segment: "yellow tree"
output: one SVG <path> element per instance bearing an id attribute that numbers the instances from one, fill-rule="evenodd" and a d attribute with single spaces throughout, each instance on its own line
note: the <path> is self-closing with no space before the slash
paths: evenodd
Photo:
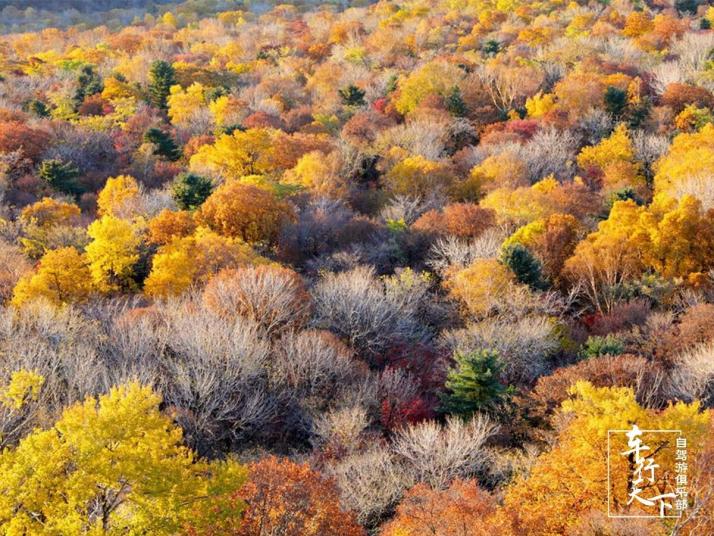
<path id="1" fill-rule="evenodd" d="M 434 94 L 445 96 L 452 87 L 456 86 L 461 78 L 460 70 L 455 66 L 443 61 L 435 61 L 426 64 L 412 73 L 400 83 L 398 96 L 395 102 L 395 108 L 402 114 L 407 114 L 414 110 L 425 97 Z"/>
<path id="2" fill-rule="evenodd" d="M 608 219 L 600 223 L 597 230 L 589 235 L 576 246 L 573 256 L 565 262 L 564 271 L 570 279 L 581 283 L 592 304 L 600 311 L 609 311 L 614 299 L 611 291 L 629 278 L 639 275 L 644 268 L 641 253 L 647 238 L 639 230 L 639 220 L 645 209 L 631 200 L 616 202 L 613 206 Z"/>
<path id="3" fill-rule="evenodd" d="M 266 174 L 276 170 L 275 154 L 277 150 L 273 143 L 274 139 L 274 132 L 268 129 L 257 128 L 244 131 L 237 130 L 231 134 L 224 134 L 217 139 L 214 144 L 202 146 L 191 158 L 190 163 L 191 169 L 197 172 L 220 176 L 226 179 L 237 179 L 243 176 Z"/>
<path id="4" fill-rule="evenodd" d="M 677 403 L 661 411 L 646 409 L 638 404 L 632 389 L 612 387 L 598 388 L 587 382 L 577 382 L 571 389 L 572 399 L 564 402 L 557 418 L 564 423 L 555 446 L 537 459 L 528 476 L 516 479 L 506 490 L 504 510 L 515 517 L 522 533 L 537 535 L 567 534 L 586 516 L 593 511 L 608 512 L 608 496 L 613 510 L 636 512 L 637 504 L 627 506 L 632 461 L 618 454 L 628 449 L 623 434 L 609 438 L 615 444 L 610 461 L 610 479 L 608 479 L 608 430 L 630 430 L 635 423 L 641 429 L 681 430 L 692 454 L 701 452 L 712 416 L 710 411 L 702 411 L 699 402 L 691 404 Z M 656 437 L 665 444 L 659 445 L 655 457 L 662 469 L 658 480 L 645 491 L 647 497 L 670 487 L 671 483 L 666 481 L 665 467 L 673 471 L 675 459 L 674 434 Z M 665 534 L 664 525 L 660 526 L 649 534 Z"/>
<path id="5" fill-rule="evenodd" d="M 669 150 L 655 165 L 654 187 L 656 193 L 667 193 L 672 194 L 680 183 L 685 180 L 698 177 L 711 177 L 714 173 L 714 125 L 708 122 L 700 131 L 692 133 L 683 133 L 675 137 Z"/>
<path id="6" fill-rule="evenodd" d="M 646 192 L 647 185 L 642 170 L 641 164 L 636 160 L 633 147 L 625 124 L 620 124 L 609 137 L 604 139 L 597 145 L 583 148 L 577 158 L 578 165 L 584 170 L 596 172 L 600 176 L 605 191 L 611 191 L 631 186 L 641 194 Z"/>
<path id="7" fill-rule="evenodd" d="M 233 268 L 254 263 L 268 262 L 254 252 L 251 247 L 238 239 L 222 236 L 204 227 L 198 229 L 193 235 L 176 239 L 160 247 L 152 261 L 152 269 L 144 284 L 144 290 L 147 295 L 159 298 L 181 294 L 195 284 L 204 284 L 215 274 L 225 268 Z"/>
<path id="8" fill-rule="evenodd" d="M 167 100 L 169 117 L 174 125 L 179 126 L 185 126 L 189 125 L 197 110 L 207 105 L 207 100 L 205 96 L 206 89 L 200 82 L 195 82 L 185 90 L 179 85 L 172 86 Z"/>
<path id="9" fill-rule="evenodd" d="M 519 187 L 514 189 L 506 187 L 494 189 L 479 203 L 482 208 L 489 208 L 495 211 L 499 222 L 523 225 L 556 213 L 565 213 L 574 215 L 580 219 L 593 213 L 597 208 L 595 204 L 600 200 L 577 178 L 571 182 L 562 184 L 551 175 L 528 187 Z"/>
<path id="10" fill-rule="evenodd" d="M 91 224 L 88 229 L 88 233 L 92 240 L 86 248 L 86 255 L 89 265 L 92 278 L 98 290 L 105 293 L 131 289 L 135 284 L 133 280 L 133 269 L 139 258 L 139 248 L 141 241 L 136 228 L 128 221 L 110 215 L 106 215 Z"/>
<path id="11" fill-rule="evenodd" d="M 223 95 L 214 100 L 207 105 L 217 126 L 227 126 L 239 123 L 241 119 L 245 114 L 245 105 L 234 96 Z"/>
<path id="12" fill-rule="evenodd" d="M 685 195 L 678 201 L 659 193 L 649 207 L 639 207 L 632 200 L 615 202 L 607 220 L 600 223 L 597 230 L 589 235 L 577 246 L 573 255 L 566 263 L 565 270 L 570 277 L 583 283 L 592 302 L 600 311 L 609 310 L 613 296 L 611 291 L 630 278 L 638 276 L 646 269 L 652 270 L 667 278 L 680 278 L 693 277 L 712 268 L 714 264 L 714 212 L 702 210 L 700 201 L 689 195 Z"/>
<path id="13" fill-rule="evenodd" d="M 57 305 L 85 301 L 93 290 L 91 274 L 85 259 L 73 246 L 47 251 L 40 261 L 35 271 L 22 277 L 15 286 L 12 301 L 13 305 L 18 306 L 38 298 L 44 298 Z"/>
<path id="14" fill-rule="evenodd" d="M 25 207 L 22 211 L 20 218 L 22 223 L 26 224 L 34 224 L 43 227 L 50 227 L 58 225 L 75 225 L 79 223 L 81 212 L 80 208 L 74 204 L 56 200 L 45 196 L 43 199 Z"/>
<path id="15" fill-rule="evenodd" d="M 686 277 L 693 273 L 709 271 L 714 265 L 714 211 L 703 212 L 699 199 L 687 194 L 677 201 L 659 193 L 642 217 L 640 222 L 647 237 L 647 243 L 643 251 L 645 264 L 664 277 Z"/>
<path id="16" fill-rule="evenodd" d="M 512 272 L 505 266 L 494 259 L 482 259 L 474 261 L 470 266 L 450 274 L 444 284 L 452 297 L 461 302 L 470 313 L 476 316 L 486 316 L 493 310 L 498 308 L 500 300 L 514 288 L 517 284 Z"/>
<path id="17" fill-rule="evenodd" d="M 420 155 L 408 157 L 394 165 L 385 176 L 385 182 L 388 189 L 395 194 L 419 196 L 424 196 L 434 191 L 448 192 L 454 181 L 454 177 L 448 166 L 443 163 L 429 160 Z"/>
<path id="18" fill-rule="evenodd" d="M 464 185 L 482 194 L 497 188 L 515 188 L 528 186 L 528 170 L 525 162 L 513 151 L 504 151 L 488 157 L 482 162 L 472 168 Z"/>
<path id="19" fill-rule="evenodd" d="M 140 194 L 140 188 L 138 183 L 132 176 L 125 175 L 109 178 L 98 195 L 97 201 L 98 213 L 100 216 L 109 215 L 120 217 L 126 217 L 131 215 L 133 206 Z"/>
<path id="20" fill-rule="evenodd" d="M 317 193 L 339 198 L 344 196 L 348 190 L 348 186 L 341 169 L 341 162 L 336 151 L 326 155 L 319 151 L 312 151 L 301 156 L 296 165 L 285 173 L 283 179 L 284 183 L 297 185 L 311 190 Z"/>
<path id="21" fill-rule="evenodd" d="M 197 458 L 193 452 L 182 444 L 182 431 L 158 410 L 162 399 L 148 387 L 132 383 L 114 389 L 96 399 L 91 397 L 66 409 L 52 428 L 33 432 L 12 449 L 7 449 L 0 454 L 0 532 L 7 534 L 107 535 L 136 534 L 171 535 L 181 533 L 189 524 L 193 527 L 235 529 L 244 504 L 233 496 L 245 481 L 245 470 L 235 462 L 208 462 Z"/>

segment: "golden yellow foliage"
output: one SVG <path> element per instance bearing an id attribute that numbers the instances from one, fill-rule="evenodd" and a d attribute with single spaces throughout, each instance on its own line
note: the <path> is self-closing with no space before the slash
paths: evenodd
<path id="1" fill-rule="evenodd" d="M 202 146 L 190 159 L 190 168 L 196 172 L 219 176 L 225 179 L 237 179 L 246 175 L 259 175 L 269 173 L 276 170 L 275 153 L 278 149 L 274 144 L 274 132 L 268 129 L 259 128 L 243 131 L 237 130 L 231 135 L 226 134 L 219 137 L 214 144 Z"/>
<path id="2" fill-rule="evenodd" d="M 172 123 L 177 126 L 188 126 L 195 115 L 196 111 L 207 106 L 207 101 L 205 95 L 206 88 L 200 82 L 194 82 L 185 90 L 179 85 L 175 85 L 171 87 L 169 96 L 167 97 L 168 113 Z"/>
<path id="3" fill-rule="evenodd" d="M 529 97 L 526 101 L 525 106 L 529 117 L 537 118 L 542 117 L 555 108 L 555 98 L 553 94 L 544 94 L 540 92 L 532 97 Z"/>
<path id="4" fill-rule="evenodd" d="M 120 217 L 125 217 L 131 215 L 132 205 L 140 195 L 140 188 L 138 183 L 132 176 L 125 175 L 108 178 L 97 199 L 97 212 L 99 216 L 108 215 Z"/>
<path id="5" fill-rule="evenodd" d="M 131 383 L 113 389 L 97 399 L 91 397 L 66 409 L 53 427 L 47 430 L 36 430 L 21 441 L 17 447 L 5 450 L 0 455 L 0 532 L 7 534 L 38 534 L 77 535 L 136 534 L 171 535 L 179 533 L 189 524 L 197 528 L 218 528 L 230 517 L 234 528 L 244 504 L 231 496 L 246 480 L 245 470 L 233 461 L 205 462 L 182 444 L 182 430 L 159 411 L 160 397 L 147 387 Z"/>
<path id="6" fill-rule="evenodd" d="M 589 296 L 598 309 L 604 310 L 609 308 L 613 290 L 627 280 L 640 274 L 647 268 L 655 270 L 664 277 L 687 277 L 691 274 L 709 270 L 714 264 L 714 212 L 703 212 L 700 201 L 688 194 L 678 201 L 659 194 L 649 207 L 638 206 L 632 201 L 619 201 L 614 204 L 607 220 L 600 223 L 597 230 L 580 242 L 565 267 L 572 277 L 586 284 Z"/>
<path id="7" fill-rule="evenodd" d="M 92 278 L 85 258 L 72 246 L 58 249 L 47 251 L 40 261 L 36 270 L 23 276 L 16 285 L 13 292 L 12 305 L 19 306 L 36 299 L 45 299 L 56 305 L 61 305 L 86 300 L 92 292 Z"/>
<path id="8" fill-rule="evenodd" d="M 36 401 L 39 396 L 40 390 L 46 380 L 42 375 L 34 371 L 22 369 L 13 372 L 7 385 L 0 388 L 0 404 L 8 408 L 16 410 L 21 409 L 29 399 L 31 401 Z"/>
<path id="9" fill-rule="evenodd" d="M 482 192 L 486 193 L 497 188 L 516 188 L 528 185 L 528 170 L 524 161 L 513 151 L 504 151 L 488 157 L 482 162 L 471 169 L 469 180 L 472 184 L 478 184 Z"/>
<path id="10" fill-rule="evenodd" d="M 505 265 L 494 259 L 480 259 L 467 267 L 450 274 L 445 282 L 446 287 L 452 297 L 464 304 L 467 310 L 475 316 L 485 316 L 498 306 L 503 298 L 516 284 L 513 274 Z"/>
<path id="11" fill-rule="evenodd" d="M 303 155 L 294 167 L 286 172 L 283 178 L 283 182 L 300 186 L 311 190 L 319 194 L 341 198 L 347 191 L 347 184 L 341 172 L 341 163 L 336 152 L 326 155 L 319 151 L 312 151 Z"/>
<path id="12" fill-rule="evenodd" d="M 643 194 L 646 190 L 646 182 L 642 172 L 641 165 L 636 159 L 627 128 L 624 124 L 620 124 L 609 137 L 604 139 L 597 145 L 583 148 L 577 158 L 578 165 L 585 170 L 595 170 L 601 175 L 604 189 L 612 191 L 626 187 L 631 187 Z"/>
<path id="13" fill-rule="evenodd" d="M 86 248 L 86 256 L 88 261 L 92 279 L 98 290 L 106 293 L 133 288 L 135 284 L 133 280 L 134 267 L 139 259 L 139 248 L 141 241 L 137 228 L 129 222 L 110 215 L 105 215 L 91 224 L 88 229 L 88 234 L 93 240 Z"/>
<path id="14" fill-rule="evenodd" d="M 633 390 L 629 388 L 598 388 L 587 382 L 577 382 L 570 391 L 574 398 L 563 403 L 560 413 L 568 424 L 559 432 L 557 444 L 538 458 L 528 477 L 521 477 L 511 484 L 506 491 L 504 508 L 512 513 L 524 531 L 535 536 L 564 534 L 576 526 L 581 518 L 592 511 L 607 512 L 609 495 L 614 507 L 624 507 L 627 502 L 628 488 L 628 459 L 623 456 L 611 456 L 611 479 L 607 476 L 608 430 L 629 430 L 635 422 L 640 429 L 681 429 L 688 442 L 690 452 L 700 452 L 711 418 L 711 411 L 702 411 L 698 402 L 691 404 L 677 403 L 660 412 L 642 407 L 637 403 Z M 662 467 L 674 467 L 674 434 L 666 439 L 671 443 L 668 448 L 658 450 L 657 461 Z M 648 491 L 647 496 L 658 490 L 654 488 Z M 657 486 L 665 485 L 660 479 Z"/>
<path id="15" fill-rule="evenodd" d="M 81 212 L 80 208 L 76 205 L 71 203 L 56 200 L 45 196 L 43 199 L 25 207 L 22 211 L 20 217 L 21 221 L 26 224 L 34 224 L 43 227 L 50 227 L 58 225 L 75 225 L 79 223 Z"/>
<path id="16" fill-rule="evenodd" d="M 151 271 L 144 284 L 144 292 L 151 297 L 164 297 L 181 294 L 195 284 L 204 284 L 215 274 L 225 268 L 235 268 L 248 264 L 268 262 L 241 240 L 222 236 L 206 228 L 198 228 L 193 235 L 181 238 L 177 238 L 161 247 L 153 258 Z"/>
<path id="17" fill-rule="evenodd" d="M 434 61 L 424 65 L 419 69 L 413 72 L 399 84 L 399 95 L 395 102 L 396 110 L 403 114 L 407 114 L 413 111 L 425 97 L 432 94 L 445 95 L 453 87 L 459 83 L 461 75 L 457 67 L 442 61 Z"/>
<path id="18" fill-rule="evenodd" d="M 676 186 L 681 180 L 697 176 L 708 177 L 714 175 L 714 124 L 705 124 L 699 132 L 689 133 L 682 133 L 675 137 L 669 151 L 655 165 L 654 189 L 656 193 L 672 193 Z"/>
<path id="19" fill-rule="evenodd" d="M 436 191 L 448 192 L 454 181 L 454 177 L 447 165 L 443 163 L 429 160 L 420 155 L 408 157 L 394 165 L 385 176 L 384 180 L 388 189 L 395 194 L 419 196 L 423 196 Z"/>

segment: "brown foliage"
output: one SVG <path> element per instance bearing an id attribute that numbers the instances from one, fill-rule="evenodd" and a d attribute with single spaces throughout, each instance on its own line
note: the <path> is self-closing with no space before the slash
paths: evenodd
<path id="1" fill-rule="evenodd" d="M 714 338 L 714 304 L 698 304 L 686 310 L 680 318 L 679 324 L 666 335 L 664 343 L 669 353 L 675 354 L 702 343 L 710 341 Z"/>
<path id="2" fill-rule="evenodd" d="M 176 238 L 180 238 L 188 236 L 197 228 L 190 212 L 186 211 L 172 211 L 166 208 L 149 221 L 148 226 L 148 241 L 153 244 L 162 245 L 167 244 Z"/>
<path id="3" fill-rule="evenodd" d="M 473 203 L 454 203 L 444 207 L 442 211 L 431 210 L 427 212 L 414 222 L 413 229 L 424 232 L 440 235 L 451 235 L 463 238 L 476 238 L 484 231 L 495 224 L 495 211 L 483 208 Z"/>
<path id="4" fill-rule="evenodd" d="M 30 271 L 31 266 L 27 259 L 19 247 L 0 239 L 0 304 L 8 300 L 12 295 L 13 289 L 15 285 L 22 276 Z"/>
<path id="5" fill-rule="evenodd" d="M 338 491 L 332 481 L 328 480 L 305 464 L 299 464 L 275 457 L 269 457 L 249 466 L 249 481 L 241 489 L 237 495 L 248 504 L 239 530 L 235 534 L 239 536 L 270 536 L 280 534 L 286 536 L 361 536 L 366 533 L 356 522 L 353 514 L 345 511 L 340 507 Z"/>
<path id="6" fill-rule="evenodd" d="M 409 490 L 398 507 L 395 518 L 383 527 L 380 536 L 400 536 L 404 535 L 415 536 L 485 536 L 499 533 L 499 527 L 489 522 L 488 518 L 495 512 L 496 506 L 495 500 L 486 492 L 480 489 L 475 481 L 467 480 L 455 480 L 447 490 L 436 490 L 423 483 L 418 484 Z"/>
<path id="7" fill-rule="evenodd" d="M 237 181 L 229 181 L 213 192 L 201 207 L 196 214 L 197 221 L 226 236 L 238 237 L 247 242 L 258 242 L 275 243 L 282 225 L 293 217 L 293 210 L 288 204 L 280 200 L 271 192 L 253 185 L 243 184 Z"/>
<path id="8" fill-rule="evenodd" d="M 31 127 L 19 121 L 4 121 L 0 123 L 0 153 L 21 150 L 24 156 L 36 162 L 46 149 L 49 141 L 49 135 L 43 130 Z"/>
<path id="9" fill-rule="evenodd" d="M 662 104 L 669 106 L 673 109 L 675 114 L 679 113 L 688 105 L 693 104 L 700 108 L 711 108 L 714 104 L 714 96 L 711 92 L 704 88 L 687 84 L 673 83 L 668 85 L 661 97 Z"/>

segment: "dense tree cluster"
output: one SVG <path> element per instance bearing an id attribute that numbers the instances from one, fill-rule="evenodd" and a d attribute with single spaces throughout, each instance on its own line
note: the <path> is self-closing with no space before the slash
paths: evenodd
<path id="1" fill-rule="evenodd" d="M 83 25 L 0 36 L 0 530 L 1 534 L 376 535 L 390 536 L 457 535 L 713 534 L 714 528 L 714 201 L 714 8 L 693 1 L 666 3 L 426 0 L 333 6 L 279 5 L 257 13 L 226 0 L 164 5 L 122 27 Z M 627 497 L 627 458 L 607 467 L 608 432 L 635 424 L 642 429 L 681 429 L 689 441 L 689 507 L 682 519 L 619 520 L 606 517 L 611 504 L 637 514 Z M 675 464 L 673 449 L 661 447 L 659 465 Z M 652 487 L 671 489 L 671 474 Z M 8 21 L 19 14 L 5 6 Z"/>

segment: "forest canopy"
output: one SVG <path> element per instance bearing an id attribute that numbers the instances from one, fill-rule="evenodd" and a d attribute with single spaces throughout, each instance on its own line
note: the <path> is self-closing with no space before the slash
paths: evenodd
<path id="1" fill-rule="evenodd" d="M 0 6 L 0 534 L 322 536 L 617 535 L 714 534 L 714 7 L 696 1 L 658 2 L 526 0 L 423 0 L 293 5 L 191 0 L 184 2 L 65 2 Z"/>

